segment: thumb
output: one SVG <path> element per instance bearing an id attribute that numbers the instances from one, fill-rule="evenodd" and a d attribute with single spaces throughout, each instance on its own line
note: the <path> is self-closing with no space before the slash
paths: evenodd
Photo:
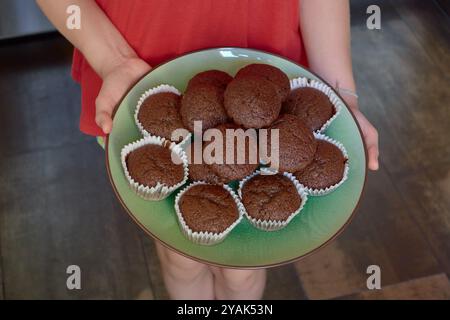
<path id="1" fill-rule="evenodd" d="M 96 106 L 96 113 L 95 120 L 96 124 L 100 127 L 105 134 L 109 134 L 112 128 L 112 121 L 111 116 L 112 108 L 114 104 L 113 103 L 110 99 L 105 98 L 105 97 L 102 93 L 102 89 L 95 102 Z"/>
<path id="2" fill-rule="evenodd" d="M 95 120 L 97 125 L 100 127 L 105 134 L 109 134 L 111 131 L 112 127 L 112 123 L 111 114 L 106 111 L 99 111 L 101 112 L 97 112 Z"/>
<path id="3" fill-rule="evenodd" d="M 369 169 L 373 170 L 377 170 L 379 169 L 378 152 L 378 147 L 375 145 L 373 145 L 368 148 L 368 165 Z"/>

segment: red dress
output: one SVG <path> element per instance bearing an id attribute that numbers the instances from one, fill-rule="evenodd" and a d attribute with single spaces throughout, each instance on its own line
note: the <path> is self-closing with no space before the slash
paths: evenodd
<path id="1" fill-rule="evenodd" d="M 98 4 L 127 41 L 140 57 L 153 66 L 187 52 L 206 48 L 228 46 L 255 48 L 287 57 L 302 64 L 306 64 L 306 57 L 303 51 L 299 25 L 298 0 L 154 0 L 129 0 L 123 1 L 97 0 Z M 95 101 L 101 86 L 101 80 L 79 51 L 75 49 L 73 59 L 72 74 L 75 80 L 80 82 L 82 91 L 82 107 L 80 119 L 80 130 L 85 133 L 98 136 L 104 133 L 95 123 Z"/>

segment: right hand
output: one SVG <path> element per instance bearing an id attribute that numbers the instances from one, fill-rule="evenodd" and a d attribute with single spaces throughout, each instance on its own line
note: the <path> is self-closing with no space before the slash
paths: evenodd
<path id="1" fill-rule="evenodd" d="M 379 145 L 378 132 L 376 129 L 361 112 L 358 108 L 351 108 L 354 115 L 360 126 L 366 145 L 368 156 L 368 168 L 371 170 L 379 170 Z"/>
<path id="2" fill-rule="evenodd" d="M 120 62 L 107 68 L 102 76 L 103 82 L 100 90 L 95 102 L 96 108 L 95 123 L 101 128 L 105 134 L 110 134 L 112 127 L 112 113 L 115 107 L 126 92 L 138 79 L 148 72 L 151 68 L 144 60 L 132 57 L 134 58 L 127 58 Z"/>

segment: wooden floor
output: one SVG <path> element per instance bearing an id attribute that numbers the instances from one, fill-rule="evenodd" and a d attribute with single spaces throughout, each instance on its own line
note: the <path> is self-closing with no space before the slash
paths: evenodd
<path id="1" fill-rule="evenodd" d="M 354 221 L 337 240 L 314 255 L 294 264 L 270 270 L 265 298 L 270 299 L 450 299 L 450 134 L 450 20 L 437 2 L 417 0 L 376 1 L 360 0 L 352 2 L 353 59 L 361 100 L 361 108 L 379 130 L 381 143 L 381 169 L 376 173 L 370 173 L 364 198 Z M 156 299 L 167 298 L 162 281 L 153 243 L 127 216 L 114 196 L 106 176 L 103 152 L 93 139 L 78 132 L 80 89 L 70 78 L 71 47 L 57 35 L 0 44 L 0 299 Z M 382 11 L 382 30 L 369 31 L 366 27 L 366 9 L 369 4 L 379 4 Z M 66 267 L 72 264 L 80 265 L 82 272 L 82 290 L 67 291 L 66 286 Z M 381 267 L 382 291 L 367 291 L 367 267 L 373 264 Z"/>

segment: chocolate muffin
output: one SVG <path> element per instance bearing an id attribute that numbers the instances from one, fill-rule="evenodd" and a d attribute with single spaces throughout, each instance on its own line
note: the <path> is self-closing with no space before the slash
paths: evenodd
<path id="1" fill-rule="evenodd" d="M 212 184 L 222 184 L 226 183 L 225 179 L 222 178 L 218 176 L 214 170 L 213 170 L 211 165 L 203 162 L 201 164 L 197 164 L 193 163 L 189 164 L 189 178 L 193 181 L 203 181 Z"/>
<path id="2" fill-rule="evenodd" d="M 257 143 L 256 130 L 254 135 L 250 134 L 252 138 L 246 137 L 244 129 L 241 127 L 233 123 L 226 123 L 228 124 L 219 125 L 216 129 L 220 130 L 224 139 L 223 140 L 223 151 L 222 155 L 223 157 L 222 164 L 216 163 L 211 164 L 212 169 L 221 179 L 227 183 L 234 180 L 239 180 L 247 176 L 256 170 L 259 165 Z M 227 139 L 226 132 L 228 128 L 234 130 L 233 147 L 234 154 L 228 157 L 232 156 L 232 159 L 227 159 L 227 153 L 233 151 L 227 148 Z M 229 164 L 226 162 L 233 162 Z"/>
<path id="3" fill-rule="evenodd" d="M 290 82 L 286 74 L 279 69 L 271 65 L 263 64 L 250 64 L 243 68 L 236 74 L 236 78 L 239 78 L 251 75 L 262 77 L 274 84 L 276 86 L 278 95 L 282 101 L 286 100 L 290 92 Z"/>
<path id="4" fill-rule="evenodd" d="M 247 213 L 251 218 L 265 220 L 285 221 L 295 212 L 300 208 L 302 200 L 293 182 L 288 178 L 281 174 L 274 175 L 257 175 L 247 180 L 241 189 L 242 201 Z"/>
<path id="5" fill-rule="evenodd" d="M 137 117 L 138 120 L 142 126 L 148 133 L 171 140 L 172 133 L 175 129 L 184 128 L 179 110 L 180 108 L 180 96 L 171 92 L 161 92 L 151 95 L 145 99 L 139 109 Z M 177 140 L 172 140 L 174 142 L 180 142 L 181 138 Z"/>
<path id="6" fill-rule="evenodd" d="M 215 86 L 219 88 L 224 92 L 229 82 L 231 82 L 233 78 L 225 72 L 217 70 L 209 70 L 197 74 L 190 80 L 187 86 L 187 90 L 193 86 L 201 84 L 210 84 Z"/>
<path id="7" fill-rule="evenodd" d="M 317 140 L 317 150 L 315 154 L 314 159 L 307 167 L 295 173 L 295 175 L 300 183 L 309 188 L 314 189 L 324 189 L 340 182 L 344 176 L 345 164 L 347 160 L 339 148 L 330 142 L 322 140 Z"/>
<path id="8" fill-rule="evenodd" d="M 239 210 L 235 201 L 231 195 L 223 186 L 203 184 L 199 184 L 191 187 L 182 194 L 179 200 L 178 205 L 181 214 L 187 226 L 194 232 L 201 232 L 222 233 L 236 221 L 239 217 Z"/>
<path id="9" fill-rule="evenodd" d="M 206 144 L 203 144 L 201 163 L 195 163 L 193 155 L 195 151 L 192 144 L 187 148 L 191 148 L 190 152 L 187 152 L 188 155 L 189 179 L 193 181 L 203 181 L 207 183 L 214 184 L 223 184 L 226 182 L 223 178 L 219 177 L 213 169 L 211 164 L 207 164 L 203 159 L 203 151 Z"/>
<path id="10" fill-rule="evenodd" d="M 199 84 L 188 88 L 182 98 L 180 112 L 183 124 L 189 131 L 194 132 L 194 121 L 202 121 L 202 129 L 205 130 L 226 122 L 228 118 L 224 108 L 224 103 L 223 92 L 220 88 L 210 84 Z"/>
<path id="11" fill-rule="evenodd" d="M 225 108 L 228 115 L 232 118 L 234 122 L 246 128 L 260 128 L 268 126 L 278 117 L 281 109 L 281 101 L 277 92 L 277 87 L 271 82 L 264 78 L 252 75 L 247 76 L 235 79 L 229 83 L 225 92 Z"/>
<path id="12" fill-rule="evenodd" d="M 130 152 L 126 158 L 126 165 L 129 174 L 133 180 L 142 185 L 150 187 L 155 187 L 159 183 L 169 186 L 175 185 L 184 180 L 184 169 L 180 159 L 180 164 L 175 164 L 172 160 L 172 151 L 169 149 L 160 145 L 148 144 Z M 179 156 L 173 154 L 174 158 Z"/>
<path id="13" fill-rule="evenodd" d="M 305 124 L 302 120 L 297 117 L 290 114 L 283 114 L 274 122 L 268 131 L 268 152 L 269 154 L 272 147 L 271 134 L 271 130 L 277 129 L 279 133 L 278 149 L 279 155 L 279 166 L 278 171 L 283 172 L 294 172 L 302 169 L 312 162 L 316 151 L 317 143 L 312 132 Z"/>
<path id="14" fill-rule="evenodd" d="M 320 129 L 334 114 L 335 110 L 333 105 L 326 94 L 317 89 L 309 87 L 302 87 L 294 90 L 290 93 L 287 99 L 283 104 L 282 113 L 287 113 L 295 115 L 304 120 L 305 122 L 311 130 L 315 131 Z"/>

